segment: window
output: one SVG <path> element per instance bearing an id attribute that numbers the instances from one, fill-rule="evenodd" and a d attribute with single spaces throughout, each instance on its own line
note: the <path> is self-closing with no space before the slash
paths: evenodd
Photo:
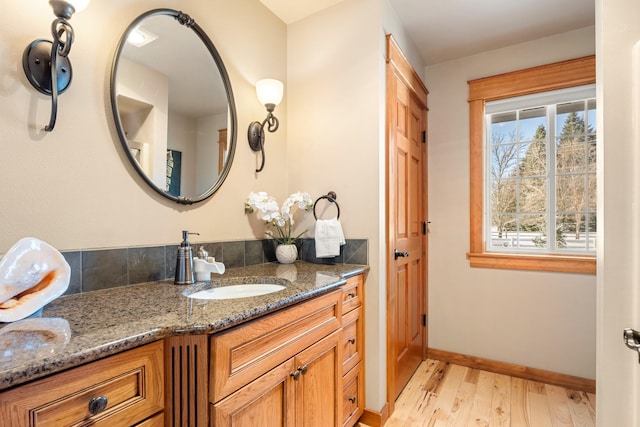
<path id="1" fill-rule="evenodd" d="M 578 59 L 481 79 L 469 82 L 471 170 L 471 245 L 469 255 L 471 266 L 482 267 L 595 273 L 596 201 L 595 149 L 596 145 L 595 56 Z"/>

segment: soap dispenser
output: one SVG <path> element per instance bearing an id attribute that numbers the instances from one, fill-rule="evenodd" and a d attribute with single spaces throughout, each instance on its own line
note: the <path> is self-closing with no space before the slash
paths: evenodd
<path id="1" fill-rule="evenodd" d="M 188 239 L 189 234 L 199 235 L 199 233 L 195 233 L 185 230 L 181 232 L 183 240 L 178 249 L 176 265 L 175 278 L 174 283 L 179 285 L 196 283 L 193 269 L 193 258 L 192 249 Z"/>

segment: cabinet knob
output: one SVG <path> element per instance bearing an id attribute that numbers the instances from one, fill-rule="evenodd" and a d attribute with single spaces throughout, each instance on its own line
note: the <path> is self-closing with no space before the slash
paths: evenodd
<path id="1" fill-rule="evenodd" d="M 107 397 L 103 396 L 98 396 L 100 397 L 95 397 L 91 399 L 88 406 L 89 406 L 89 411 L 92 415 L 96 415 L 104 411 L 108 405 L 108 401 Z"/>
<path id="2" fill-rule="evenodd" d="M 348 293 L 348 297 L 351 299 L 356 297 L 356 293 L 352 292 L 350 293 Z"/>
<path id="3" fill-rule="evenodd" d="M 302 375 L 306 374 L 308 369 L 307 365 L 303 365 L 303 366 L 298 368 L 298 370 Z"/>
<path id="4" fill-rule="evenodd" d="M 298 379 L 300 375 L 300 370 L 296 370 L 296 371 L 290 373 L 290 375 L 294 380 L 298 380 Z"/>
<path id="5" fill-rule="evenodd" d="M 351 403 L 355 403 L 356 401 L 356 397 L 354 396 L 349 397 L 348 399 Z"/>
<path id="6" fill-rule="evenodd" d="M 347 340 L 349 341 L 348 342 L 351 344 L 355 344 L 356 340 L 355 338 L 351 338 Z"/>

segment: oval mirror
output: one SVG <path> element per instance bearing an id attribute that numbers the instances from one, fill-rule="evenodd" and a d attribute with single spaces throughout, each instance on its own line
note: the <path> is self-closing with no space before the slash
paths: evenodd
<path id="1" fill-rule="evenodd" d="M 209 37 L 189 15 L 172 9 L 155 9 L 142 14 L 131 23 L 121 38 L 114 57 L 111 74 L 111 104 L 118 134 L 127 156 L 136 170 L 153 189 L 164 196 L 181 204 L 191 204 L 207 199 L 220 187 L 229 172 L 235 151 L 237 122 L 234 99 L 229 79 L 222 60 Z"/>

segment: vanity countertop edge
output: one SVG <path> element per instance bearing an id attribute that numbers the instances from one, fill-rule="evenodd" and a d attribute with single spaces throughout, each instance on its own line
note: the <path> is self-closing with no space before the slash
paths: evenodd
<path id="1" fill-rule="evenodd" d="M 188 293 L 189 285 L 174 285 L 172 280 L 149 282 L 60 297 L 47 305 L 37 317 L 39 323 L 53 322 L 64 325 L 65 331 L 56 338 L 53 332 L 42 329 L 31 331 L 25 326 L 30 322 L 20 321 L 0 325 L 0 390 L 78 366 L 171 336 L 183 334 L 212 334 L 333 290 L 344 284 L 347 278 L 366 272 L 370 268 L 365 265 L 342 264 L 328 265 L 297 261 L 292 264 L 269 263 L 230 269 L 221 276 L 213 275 L 211 286 L 222 286 L 226 279 L 241 278 L 257 279 L 264 277 L 286 279 L 290 284 L 282 291 L 255 297 L 224 300 L 200 300 L 186 297 L 183 293 Z M 207 282 L 198 282 L 195 286 L 202 286 Z"/>

